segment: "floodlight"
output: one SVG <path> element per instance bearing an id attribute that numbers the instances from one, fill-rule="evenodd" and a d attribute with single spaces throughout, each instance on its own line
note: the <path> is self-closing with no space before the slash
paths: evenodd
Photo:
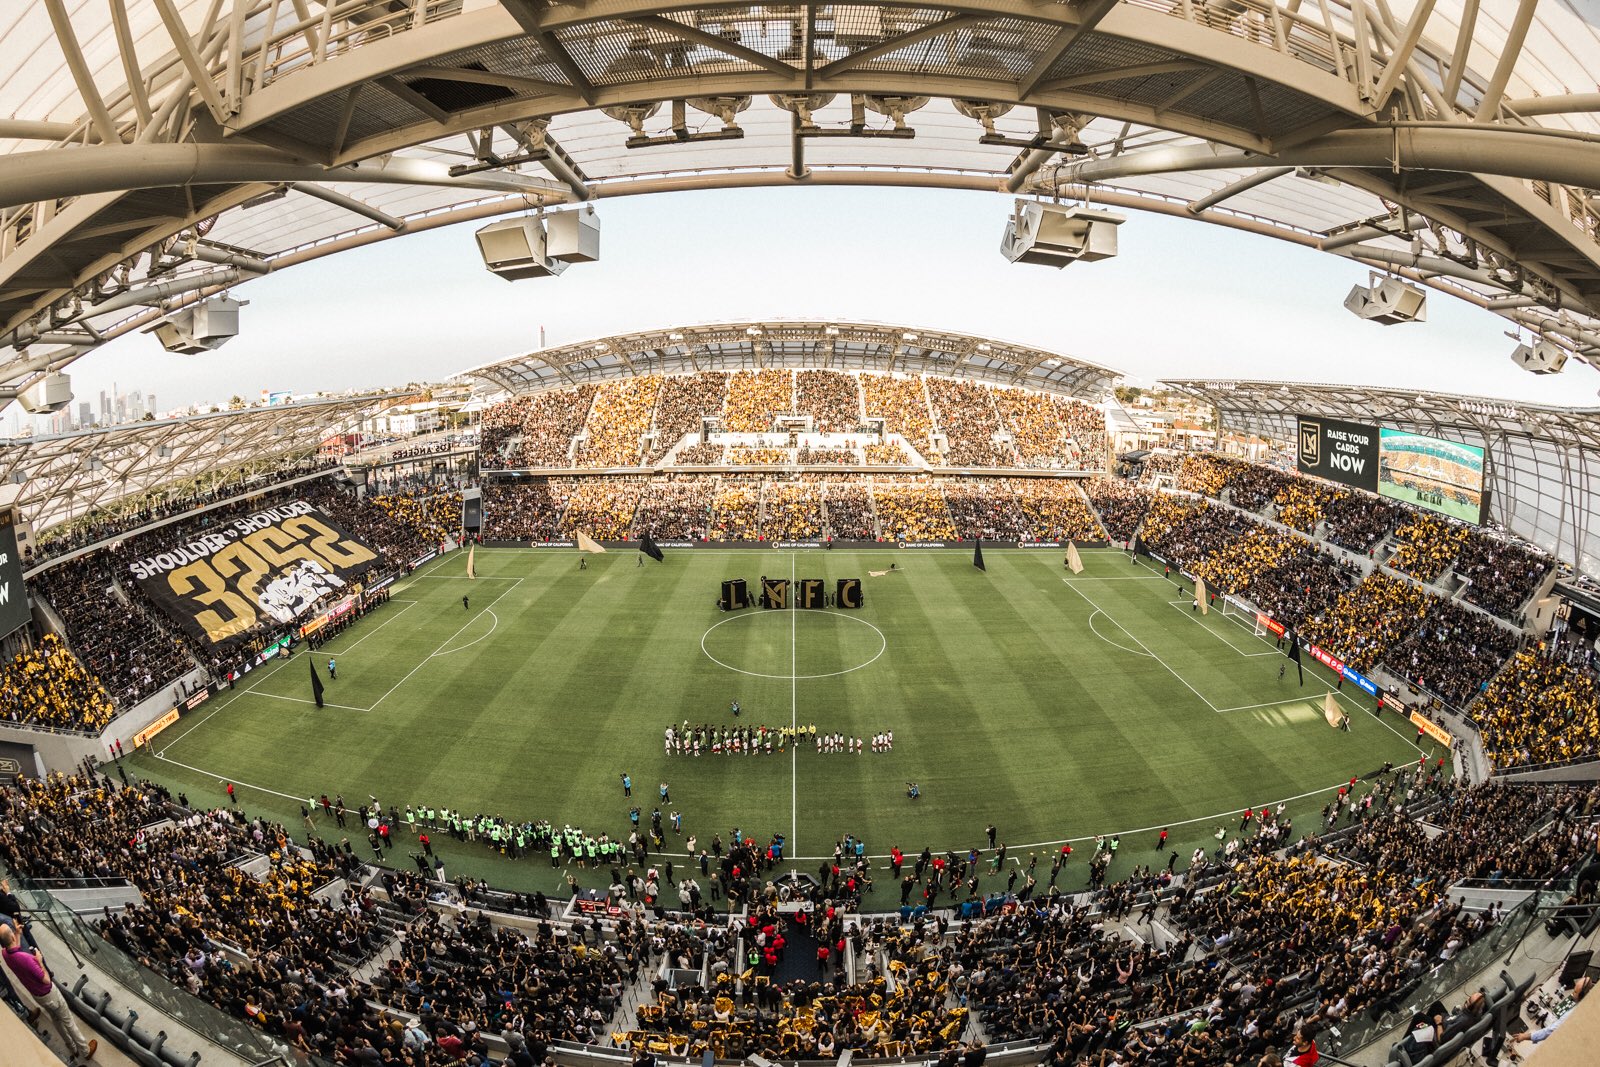
<path id="1" fill-rule="evenodd" d="M 225 296 L 207 298 L 193 306 L 173 313 L 151 328 L 167 351 L 180 354 L 199 354 L 219 348 L 239 333 L 239 310 L 245 303 Z"/>
<path id="2" fill-rule="evenodd" d="M 486 268 L 509 281 L 559 275 L 568 265 L 565 260 L 551 258 L 547 249 L 547 233 L 543 222 L 539 217 L 526 216 L 493 222 L 475 233 Z"/>
<path id="3" fill-rule="evenodd" d="M 1002 253 L 1009 261 L 1046 265 L 1060 268 L 1079 260 L 1092 262 L 1117 256 L 1117 229 L 1125 220 L 1125 216 L 1080 205 L 1062 205 L 1018 200 L 1014 215 L 1008 219 L 1001 246 Z"/>
<path id="4" fill-rule="evenodd" d="M 46 376 L 24 390 L 17 397 L 19 403 L 25 411 L 31 414 L 46 414 L 59 411 L 67 407 L 73 399 L 69 376 L 63 373 L 54 373 Z"/>
<path id="5" fill-rule="evenodd" d="M 1531 373 L 1543 375 L 1559 373 L 1563 368 L 1568 358 L 1568 352 L 1547 339 L 1539 338 L 1531 346 L 1527 344 L 1519 344 L 1510 357 L 1521 368 Z"/>
<path id="6" fill-rule="evenodd" d="M 1355 285 L 1345 299 L 1343 306 L 1360 318 L 1386 325 L 1426 321 L 1426 295 L 1424 290 L 1394 277 L 1373 277 L 1369 286 Z"/>

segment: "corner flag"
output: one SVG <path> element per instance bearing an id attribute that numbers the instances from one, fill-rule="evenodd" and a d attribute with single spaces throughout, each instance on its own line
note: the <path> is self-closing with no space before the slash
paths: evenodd
<path id="1" fill-rule="evenodd" d="M 986 566 L 983 557 L 980 538 L 975 541 L 975 545 L 973 561 L 973 565 L 978 569 L 986 571 Z"/>
<path id="2" fill-rule="evenodd" d="M 644 554 L 659 562 L 664 561 L 664 555 L 659 546 L 655 543 L 650 535 L 646 532 L 640 540 L 639 550 Z"/>
<path id="3" fill-rule="evenodd" d="M 314 657 L 307 657 L 310 668 L 311 687 L 315 705 L 318 709 L 324 707 L 324 685 L 316 669 Z"/>

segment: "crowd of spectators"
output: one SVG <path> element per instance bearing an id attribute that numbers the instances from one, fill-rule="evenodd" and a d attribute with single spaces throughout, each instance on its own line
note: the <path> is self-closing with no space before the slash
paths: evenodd
<path id="1" fill-rule="evenodd" d="M 97 731 L 109 723 L 115 708 L 100 685 L 55 634 L 46 633 L 37 641 L 20 650 L 0 668 L 0 721 L 59 729 Z"/>
<path id="2" fill-rule="evenodd" d="M 1010 448 L 996 443 L 994 439 L 1000 428 L 992 390 L 974 382 L 931 377 L 926 382 L 929 397 L 935 410 L 938 428 L 945 436 L 944 463 L 953 466 L 1009 467 L 1017 465 L 1017 458 Z"/>
<path id="3" fill-rule="evenodd" d="M 849 448 L 823 448 L 801 447 L 798 453 L 798 462 L 802 465 L 859 465 L 863 462 L 857 450 Z"/>
<path id="4" fill-rule="evenodd" d="M 1081 489 L 1076 483 L 1054 479 L 1018 479 L 1011 482 L 1019 497 L 1021 509 L 1025 517 L 1027 539 L 1042 541 L 1082 541 L 1105 540 L 1107 535 L 1095 518 Z"/>
<path id="5" fill-rule="evenodd" d="M 1301 632 L 1307 640 L 1328 650 L 1362 672 L 1368 671 L 1384 659 L 1426 616 L 1431 598 L 1417 584 L 1380 572 L 1373 572 L 1353 589 L 1340 596 L 1331 612 L 1307 620 Z"/>
<path id="6" fill-rule="evenodd" d="M 871 496 L 866 484 L 860 481 L 831 479 L 823 481 L 825 524 L 825 536 L 840 540 L 875 540 L 876 533 Z"/>
<path id="7" fill-rule="evenodd" d="M 1404 513 L 1399 507 L 1376 496 L 1364 492 L 1334 490 L 1323 506 L 1324 536 L 1327 541 L 1357 554 L 1370 556 L 1376 547 L 1393 529 Z"/>
<path id="8" fill-rule="evenodd" d="M 1515 652 L 1518 644 L 1517 634 L 1487 616 L 1442 599 L 1431 598 L 1431 608 L 1416 630 L 1385 657 L 1384 664 L 1394 673 L 1433 692 L 1455 707 L 1464 707 Z"/>
<path id="9" fill-rule="evenodd" d="M 994 479 L 943 479 L 941 487 L 950 518 L 957 535 L 966 540 L 976 539 L 1017 541 L 1028 537 L 1029 523 L 1014 486 L 1008 482 L 1002 492 L 1000 486 L 991 484 Z"/>
<path id="10" fill-rule="evenodd" d="M 1105 415 L 1100 409 L 1078 400 L 1058 396 L 1053 399 L 1076 450 L 1072 457 L 1081 468 L 1091 470 L 1108 470 L 1110 441 L 1106 429 Z"/>
<path id="11" fill-rule="evenodd" d="M 650 426 L 651 418 L 664 379 L 656 376 L 643 376 L 608 382 L 598 387 L 585 427 L 585 437 L 576 455 L 576 466 L 602 468 L 630 467 L 638 464 L 644 435 Z"/>
<path id="12" fill-rule="evenodd" d="M 1262 526 L 1253 526 L 1241 532 L 1228 531 L 1223 537 L 1223 544 L 1193 563 L 1192 572 L 1207 581 L 1209 588 L 1220 592 L 1238 594 L 1252 592 L 1260 575 L 1274 570 L 1301 546 L 1302 540 Z M 1215 514 L 1216 509 L 1211 509 L 1208 514 Z"/>
<path id="13" fill-rule="evenodd" d="M 415 531 L 424 544 L 438 545 L 447 540 L 457 540 L 461 536 L 462 494 L 456 491 L 432 492 L 423 489 L 419 491 L 398 492 L 369 498 L 373 506 L 381 510 L 400 526 Z"/>
<path id="14" fill-rule="evenodd" d="M 789 449 L 773 447 L 757 447 L 734 445 L 729 448 L 725 462 L 732 466 L 759 465 L 787 465 L 793 462 L 793 455 Z"/>
<path id="15" fill-rule="evenodd" d="M 1287 627 L 1301 627 L 1308 618 L 1321 617 L 1333 610 L 1340 596 L 1351 589 L 1359 579 L 1359 572 L 1308 542 L 1301 541 L 1274 566 L 1263 570 L 1254 578 L 1249 590 L 1249 597 L 1263 612 Z"/>
<path id="16" fill-rule="evenodd" d="M 581 532 L 597 540 L 623 540 L 629 537 L 638 499 L 647 482 L 636 478 L 571 479 L 566 485 L 557 487 L 555 491 L 566 496 L 566 505 L 560 521 L 559 530 L 564 537 L 571 537 Z"/>
<path id="17" fill-rule="evenodd" d="M 1194 493 L 1215 499 L 1220 497 L 1232 471 L 1231 460 L 1207 453 L 1183 455 L 1177 474 L 1177 488 L 1182 491 Z M 1147 463 L 1147 472 L 1151 466 Z"/>
<path id="18" fill-rule="evenodd" d="M 726 405 L 723 420 L 723 430 L 730 432 L 764 432 L 773 429 L 775 415 L 792 412 L 794 406 L 793 373 L 788 370 L 764 370 L 736 371 L 729 377 Z"/>
<path id="19" fill-rule="evenodd" d="M 1014 446 L 1023 466 L 1043 468 L 1057 468 L 1069 466 L 1069 451 L 1057 405 L 1051 396 L 1018 389 L 995 389 L 991 391 L 1003 425 L 1011 432 Z"/>
<path id="20" fill-rule="evenodd" d="M 663 379 L 655 409 L 654 441 L 646 457 L 646 463 L 657 464 L 688 434 L 697 434 L 701 431 L 703 418 L 721 416 L 727 395 L 728 376 L 722 373 L 706 372 L 683 376 L 671 376 Z"/>
<path id="21" fill-rule="evenodd" d="M 763 514 L 761 525 L 761 536 L 767 540 L 795 540 L 820 538 L 824 527 L 822 507 L 822 485 L 814 481 L 768 482 L 764 488 Z"/>
<path id="22" fill-rule="evenodd" d="M 1312 534 L 1322 520 L 1328 503 L 1340 493 L 1307 478 L 1285 477 L 1273 496 L 1274 516 L 1277 522 L 1306 534 Z"/>
<path id="23" fill-rule="evenodd" d="M 567 483 L 560 480 L 490 481 L 482 486 L 482 535 L 488 540 L 531 541 L 547 541 L 555 538 L 561 514 L 566 505 Z"/>
<path id="24" fill-rule="evenodd" d="M 938 462 L 932 446 L 933 429 L 923 378 L 905 378 L 871 373 L 859 375 L 867 417 L 883 419 L 886 432 L 898 432 L 931 463 Z"/>
<path id="25" fill-rule="evenodd" d="M 263 491 L 278 483 L 320 471 L 330 471 L 341 462 L 332 457 L 318 455 L 286 458 L 275 469 L 263 470 L 256 468 L 208 475 L 204 490 L 188 485 L 158 490 L 147 495 L 118 502 L 113 513 L 97 511 L 78 520 L 54 526 L 41 533 L 34 543 L 20 546 L 24 566 L 31 567 L 83 547 L 156 522 L 228 500 L 242 493 Z"/>
<path id="26" fill-rule="evenodd" d="M 759 480 L 740 480 L 724 479 L 715 494 L 708 534 L 711 541 L 759 541 L 761 534 L 761 484 Z"/>
<path id="27" fill-rule="evenodd" d="M 1396 549 L 1387 561 L 1389 566 L 1425 583 L 1434 581 L 1454 559 L 1466 538 L 1467 529 L 1462 525 L 1425 512 L 1417 511 L 1395 530 Z"/>
<path id="28" fill-rule="evenodd" d="M 795 375 L 795 413 L 812 416 L 814 432 L 823 433 L 845 433 L 854 431 L 862 424 L 861 395 L 856 377 L 844 373 L 821 370 L 800 370 Z"/>
<path id="29" fill-rule="evenodd" d="M 907 465 L 911 462 L 910 458 L 901 446 L 895 441 L 868 445 L 863 450 L 865 462 L 869 465 L 902 466 Z"/>
<path id="30" fill-rule="evenodd" d="M 1519 612 L 1550 572 L 1553 562 L 1549 556 L 1527 546 L 1504 539 L 1482 530 L 1474 530 L 1466 537 L 1457 554 L 1454 568 L 1456 573 L 1470 582 L 1463 595 L 1467 600 L 1504 619 L 1518 620 Z"/>
<path id="31" fill-rule="evenodd" d="M 675 464 L 682 466 L 702 466 L 723 464 L 727 449 L 724 445 L 700 443 L 681 447 L 675 455 Z"/>
<path id="32" fill-rule="evenodd" d="M 1518 653 L 1490 684 L 1482 697 L 1471 709 L 1486 756 L 1498 768 L 1593 758 L 1600 754 L 1600 688 L 1593 673 L 1527 650 Z"/>
<path id="33" fill-rule="evenodd" d="M 634 531 L 641 535 L 648 533 L 657 540 L 702 539 L 706 537 L 714 483 L 710 478 L 691 477 L 683 480 L 657 479 L 651 481 L 641 495 L 633 522 Z"/>
<path id="34" fill-rule="evenodd" d="M 1252 513 L 1259 512 L 1281 492 L 1292 477 L 1277 469 L 1257 464 L 1235 461 L 1227 464 L 1229 471 L 1227 482 L 1229 501 L 1235 506 Z"/>
<path id="35" fill-rule="evenodd" d="M 486 469 L 508 469 L 570 466 L 573 440 L 583 428 L 597 392 L 598 386 L 585 385 L 570 389 L 560 389 L 516 397 L 494 405 L 483 412 L 481 423 L 481 465 Z"/>
<path id="36" fill-rule="evenodd" d="M 1086 486 L 1086 495 L 1098 513 L 1105 532 L 1112 540 L 1124 543 L 1129 542 L 1143 520 L 1152 500 L 1150 492 L 1125 479 L 1099 476 L 1089 480 Z"/>
<path id="37" fill-rule="evenodd" d="M 871 489 L 875 512 L 882 537 L 890 541 L 947 541 L 958 536 L 942 496 L 934 486 L 927 482 L 899 483 L 874 482 Z"/>

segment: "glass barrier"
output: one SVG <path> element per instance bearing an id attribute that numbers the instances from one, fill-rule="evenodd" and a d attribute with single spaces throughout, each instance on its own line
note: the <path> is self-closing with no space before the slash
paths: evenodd
<path id="1" fill-rule="evenodd" d="M 325 1060 L 296 1051 L 264 1031 L 197 998 L 141 964 L 104 939 L 93 926 L 43 890 L 13 875 L 11 879 L 15 895 L 31 910 L 27 920 L 52 932 L 81 960 L 91 963 L 105 978 L 90 975 L 90 985 L 98 989 L 110 981 L 162 1014 L 254 1064 L 284 1058 L 287 1062 L 316 1067 L 333 1067 Z M 164 1028 L 158 1019 L 142 1017 L 140 1027 L 152 1034 Z M 115 989 L 108 989 L 117 1000 Z M 0 870 L 10 874 L 2 864 Z"/>
<path id="2" fill-rule="evenodd" d="M 1452 992 L 1489 967 L 1496 958 L 1505 956 L 1531 929 L 1530 921 L 1534 915 L 1547 915 L 1567 897 L 1566 891 L 1550 890 L 1536 893 L 1505 913 L 1496 926 L 1449 961 L 1438 965 L 1426 974 L 1418 986 L 1406 996 L 1404 1005 L 1373 1020 L 1367 1013 L 1338 1026 L 1339 1033 L 1330 1050 L 1335 1054 L 1361 1049 L 1386 1033 L 1409 1024 L 1413 1014 L 1436 1000 L 1443 1001 Z"/>

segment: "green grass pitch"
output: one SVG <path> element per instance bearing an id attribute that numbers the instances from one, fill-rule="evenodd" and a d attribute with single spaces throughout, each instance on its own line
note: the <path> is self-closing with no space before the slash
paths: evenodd
<path id="1" fill-rule="evenodd" d="M 312 706 L 306 653 L 257 670 L 159 736 L 132 764 L 202 804 L 220 803 L 223 778 L 237 784 L 241 804 L 301 830 L 298 798 L 341 791 L 352 808 L 372 794 L 403 809 L 408 802 L 567 823 L 626 837 L 630 805 L 649 812 L 664 779 L 687 834 L 786 834 L 798 866 L 812 870 L 843 833 L 864 837 L 871 852 L 976 847 L 992 821 L 1014 857 L 1102 834 L 1124 834 L 1114 878 L 1136 863 L 1165 863 L 1153 850 L 1156 829 L 1170 825 L 1182 868 L 1220 824 L 1234 831 L 1242 808 L 1289 799 L 1297 835 L 1315 829 L 1317 812 L 1349 777 L 1418 758 L 1409 727 L 1370 715 L 1371 701 L 1358 691 L 1339 694 L 1354 721 L 1351 733 L 1330 729 L 1320 710 L 1329 675 L 1307 659 L 1306 682 L 1239 618 L 1193 612 L 1188 591 L 1116 551 L 1084 551 L 1085 571 L 1073 576 L 1055 550 L 988 550 L 982 573 L 966 551 L 670 551 L 660 564 L 621 551 L 593 557 L 582 571 L 573 552 L 502 549 L 476 552 L 476 579 L 466 578 L 466 553 L 455 552 L 396 584 L 393 601 L 314 655 L 320 672 L 337 656 L 338 679 L 327 683 L 325 710 Z M 728 723 L 735 698 L 747 723 L 811 725 L 865 738 L 892 728 L 892 753 L 817 754 L 810 745 L 774 756 L 664 756 L 663 731 L 669 723 Z M 863 610 L 718 612 L 714 602 L 723 578 L 787 577 L 863 578 Z M 512 863 L 477 845 L 445 843 L 448 872 L 483 876 L 506 888 L 556 890 L 562 881 L 543 856 Z M 1074 862 L 1062 886 L 1082 885 L 1084 863 Z M 634 800 L 623 799 L 621 773 L 633 776 Z M 907 781 L 921 784 L 921 800 L 906 799 Z"/>

